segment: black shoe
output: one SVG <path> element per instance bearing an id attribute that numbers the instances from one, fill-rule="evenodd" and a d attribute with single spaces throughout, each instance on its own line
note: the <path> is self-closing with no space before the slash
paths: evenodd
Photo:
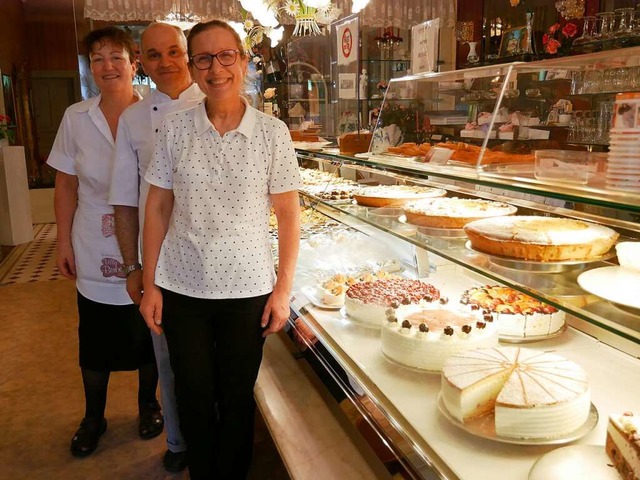
<path id="1" fill-rule="evenodd" d="M 174 453 L 169 450 L 167 450 L 163 458 L 163 462 L 164 468 L 167 472 L 174 473 L 180 472 L 186 468 L 187 464 L 187 458 L 186 451 Z"/>
<path id="2" fill-rule="evenodd" d="M 90 418 L 84 418 L 74 436 L 71 443 L 71 454 L 77 457 L 85 457 L 91 454 L 97 447 L 100 436 L 105 433 L 107 426 L 107 422 L 104 417 L 100 419 Z"/>
<path id="3" fill-rule="evenodd" d="M 139 413 L 140 417 L 139 424 L 139 436 L 143 439 L 148 440 L 156 437 L 162 433 L 164 425 L 164 422 L 159 403 L 156 401 L 150 403 L 139 405 Z"/>

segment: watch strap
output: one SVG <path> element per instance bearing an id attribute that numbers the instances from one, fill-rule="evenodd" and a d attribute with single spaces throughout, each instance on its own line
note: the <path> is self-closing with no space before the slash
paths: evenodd
<path id="1" fill-rule="evenodd" d="M 123 273 L 125 277 L 127 277 L 132 273 L 137 270 L 141 270 L 143 266 L 139 263 L 134 263 L 136 264 L 123 265 L 122 268 L 122 273 Z"/>

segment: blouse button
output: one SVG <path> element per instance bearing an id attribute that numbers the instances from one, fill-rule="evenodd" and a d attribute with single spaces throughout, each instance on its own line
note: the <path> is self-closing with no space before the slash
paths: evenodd
<path id="1" fill-rule="evenodd" d="M 153 109 L 155 111 L 159 110 L 158 109 L 158 107 L 154 106 Z"/>

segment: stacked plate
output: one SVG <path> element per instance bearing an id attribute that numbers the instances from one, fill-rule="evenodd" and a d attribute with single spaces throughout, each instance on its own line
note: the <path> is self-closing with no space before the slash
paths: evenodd
<path id="1" fill-rule="evenodd" d="M 626 191 L 640 192 L 640 91 L 617 94 L 614 110 L 613 126 L 611 130 L 606 181 L 607 188 Z"/>

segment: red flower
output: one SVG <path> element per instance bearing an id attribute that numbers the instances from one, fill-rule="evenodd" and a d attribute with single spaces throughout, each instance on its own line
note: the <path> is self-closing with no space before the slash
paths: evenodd
<path id="1" fill-rule="evenodd" d="M 551 34 L 555 34 L 558 29 L 560 28 L 560 24 L 558 23 L 556 23 L 549 27 L 549 33 Z"/>
<path id="2" fill-rule="evenodd" d="M 544 33 L 546 34 L 543 34 L 542 41 L 543 45 L 546 45 L 548 43 L 549 39 L 550 38 L 548 34 Z"/>
<path id="3" fill-rule="evenodd" d="M 558 51 L 558 49 L 561 45 L 559 41 L 553 38 L 549 38 L 547 43 L 545 45 L 545 51 L 550 54 L 556 54 Z"/>
<path id="4" fill-rule="evenodd" d="M 577 34 L 578 30 L 577 26 L 573 23 L 568 23 L 563 27 L 562 31 L 562 33 L 565 37 L 569 38 L 572 38 Z"/>

